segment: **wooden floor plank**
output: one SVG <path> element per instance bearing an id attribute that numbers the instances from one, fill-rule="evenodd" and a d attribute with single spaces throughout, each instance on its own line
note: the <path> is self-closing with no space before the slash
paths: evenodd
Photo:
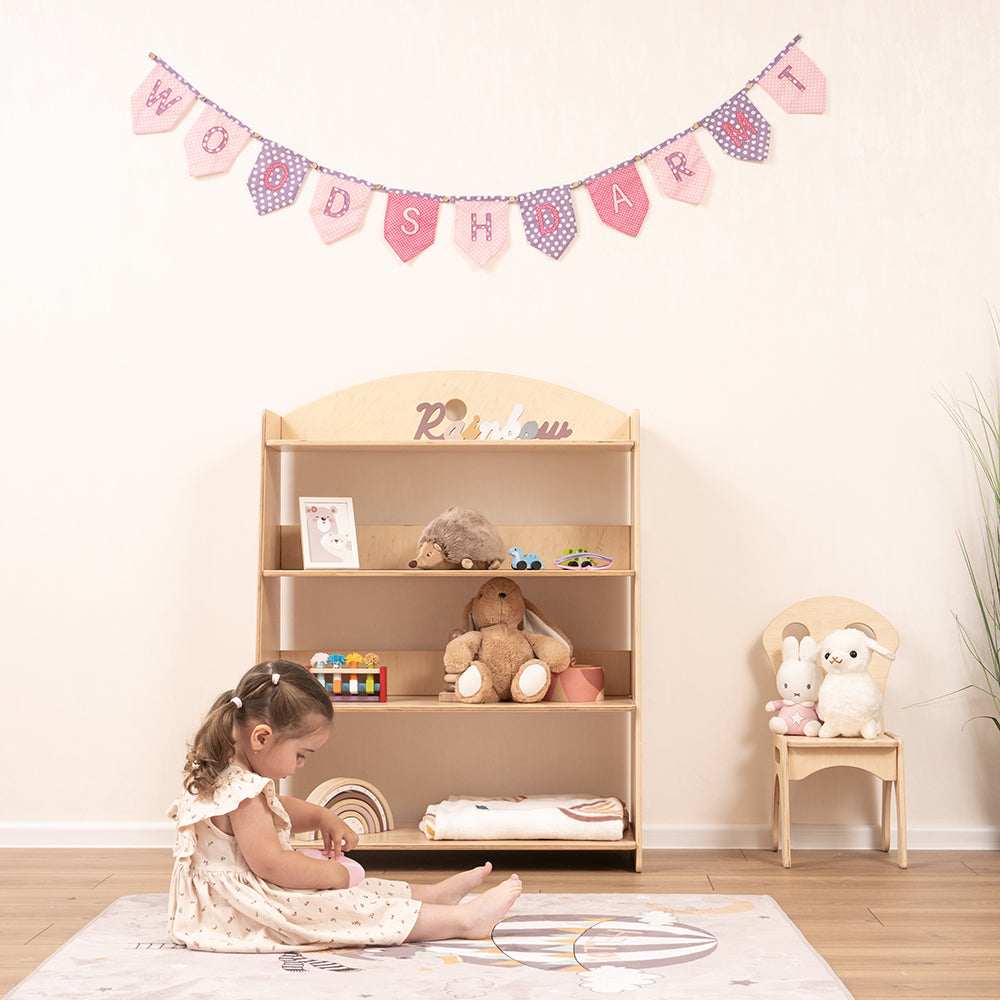
<path id="1" fill-rule="evenodd" d="M 489 884 L 495 884 L 513 870 L 523 876 L 526 892 L 577 893 L 587 892 L 712 893 L 724 896 L 769 895 L 780 905 L 858 1000 L 994 1000 L 1000 980 L 1000 852 L 910 851 L 910 868 L 898 869 L 894 851 L 793 851 L 791 869 L 783 869 L 779 855 L 767 850 L 645 851 L 643 873 L 631 872 L 626 860 L 616 856 L 499 854 Z M 8 991 L 115 899 L 123 895 L 167 892 L 171 867 L 170 851 L 155 849 L 8 849 L 0 851 L 0 995 Z M 468 854 L 359 854 L 371 875 L 425 883 L 482 860 Z"/>

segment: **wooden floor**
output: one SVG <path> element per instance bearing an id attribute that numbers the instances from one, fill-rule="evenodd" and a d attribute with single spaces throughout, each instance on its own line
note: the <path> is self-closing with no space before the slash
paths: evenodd
<path id="1" fill-rule="evenodd" d="M 922 1000 L 993 1000 L 1000 995 L 1000 852 L 911 851 L 908 871 L 897 869 L 894 853 L 795 851 L 791 870 L 782 869 L 779 857 L 769 851 L 646 851 L 643 873 L 633 873 L 617 855 L 601 858 L 575 854 L 495 855 L 496 872 L 490 885 L 514 869 L 523 877 L 526 892 L 629 892 L 765 894 L 773 897 L 831 966 L 857 1000 L 906 997 Z M 0 849 L 0 991 L 3 995 L 116 898 L 127 894 L 167 892 L 171 862 L 169 850 Z M 417 882 L 433 882 L 443 874 L 480 861 L 470 854 L 362 855 L 356 855 L 371 874 Z"/>

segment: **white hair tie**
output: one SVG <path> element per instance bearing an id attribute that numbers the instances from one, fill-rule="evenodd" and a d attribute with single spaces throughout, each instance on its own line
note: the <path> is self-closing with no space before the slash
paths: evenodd
<path id="1" fill-rule="evenodd" d="M 239 709 L 243 708 L 243 704 L 241 700 L 238 696 L 235 696 L 229 700 Z"/>
<path id="2" fill-rule="evenodd" d="M 271 680 L 273 685 L 277 685 L 280 679 L 280 674 L 276 673 L 272 673 Z"/>

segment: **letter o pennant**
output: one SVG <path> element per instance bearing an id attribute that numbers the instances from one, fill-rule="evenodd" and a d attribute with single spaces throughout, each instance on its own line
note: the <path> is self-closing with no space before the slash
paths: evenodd
<path id="1" fill-rule="evenodd" d="M 310 161 L 291 150 L 269 141 L 263 141 L 262 149 L 248 178 L 247 185 L 260 216 L 293 204 L 305 177 L 312 165 Z"/>
<path id="2" fill-rule="evenodd" d="M 330 244 L 354 232 L 362 222 L 368 205 L 370 188 L 363 184 L 333 175 L 321 174 L 316 187 L 309 214 L 324 243 Z"/>
<path id="3" fill-rule="evenodd" d="M 206 107 L 185 137 L 184 144 L 190 176 L 197 177 L 226 172 L 251 139 L 249 131 L 221 112 L 211 107 Z"/>

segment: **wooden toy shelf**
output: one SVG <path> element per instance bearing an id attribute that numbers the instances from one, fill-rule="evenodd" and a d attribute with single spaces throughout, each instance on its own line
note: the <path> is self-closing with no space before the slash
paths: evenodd
<path id="1" fill-rule="evenodd" d="M 286 791 L 303 797 L 332 775 L 352 775 L 375 784 L 391 805 L 397 829 L 364 837 L 364 850 L 507 850 L 628 852 L 641 870 L 641 801 L 639 608 L 638 413 L 628 414 L 567 388 L 517 376 L 476 372 L 427 372 L 388 378 L 336 392 L 283 416 L 265 410 L 262 433 L 257 638 L 257 659 L 285 658 L 307 664 L 314 653 L 377 652 L 386 671 L 387 702 L 336 702 L 332 739 L 293 778 Z M 512 577 L 526 597 L 573 639 L 575 662 L 605 667 L 605 700 L 599 702 L 471 705 L 441 701 L 443 649 L 466 604 L 486 578 Z M 624 803 L 632 824 L 621 841 L 430 841 L 416 827 L 427 805 L 454 794 L 499 795 L 557 793 L 617 795 Z M 506 544 L 540 555 L 545 569 L 424 571 L 407 567 L 425 524 L 451 504 L 478 508 L 493 522 Z M 304 569 L 297 509 L 299 496 L 352 498 L 360 569 Z M 567 548 L 582 548 L 614 559 L 605 569 L 561 569 L 551 562 Z M 524 439 L 474 440 L 475 424 L 521 428 Z M 448 427 L 465 429 L 470 437 L 444 440 Z"/>

